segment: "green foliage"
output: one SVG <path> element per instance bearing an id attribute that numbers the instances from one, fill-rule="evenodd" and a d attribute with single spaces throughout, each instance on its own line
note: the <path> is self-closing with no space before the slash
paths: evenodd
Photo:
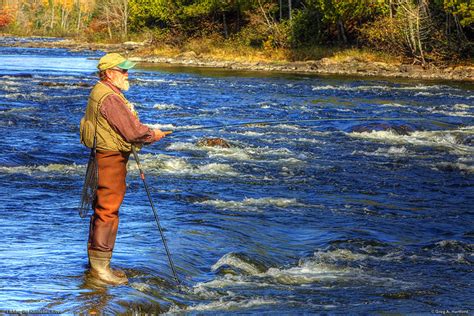
<path id="1" fill-rule="evenodd" d="M 459 18 L 460 24 L 465 27 L 474 25 L 474 2 L 471 0 L 444 0 L 444 9 L 448 12 Z"/>
<path id="2" fill-rule="evenodd" d="M 373 21 L 379 15 L 386 14 L 389 8 L 385 0 L 366 0 L 362 1 L 352 0 L 307 0 L 307 10 L 311 12 L 312 14 L 319 13 L 321 22 L 327 26 L 323 27 L 328 33 L 329 39 L 334 32 L 340 42 L 346 42 L 356 39 L 359 26 L 368 21 Z M 315 25 L 318 21 L 314 20 Z"/>
<path id="3" fill-rule="evenodd" d="M 470 0 L 127 0 L 48 0 L 36 1 L 18 0 L 18 12 L 13 12 L 14 22 L 10 21 L 10 17 L 0 11 L 0 26 L 8 25 L 8 30 L 14 30 L 17 34 L 52 35 L 79 35 L 95 41 L 107 40 L 122 41 L 130 38 L 129 29 L 135 38 L 145 38 L 152 43 L 164 43 L 178 50 L 191 41 L 204 42 L 212 37 L 215 43 L 220 41 L 233 42 L 241 48 L 248 47 L 263 50 L 265 54 L 272 50 L 300 50 L 316 46 L 366 46 L 387 52 L 396 52 L 407 56 L 427 54 L 428 59 L 448 58 L 452 56 L 467 56 L 472 55 L 474 30 L 474 2 Z M 416 11 L 423 4 L 421 25 L 416 25 L 414 16 L 406 13 L 406 7 Z"/>
<path id="4" fill-rule="evenodd" d="M 290 45 L 293 47 L 302 47 L 310 45 L 320 44 L 323 42 L 326 35 L 324 30 L 327 29 L 327 22 L 323 21 L 322 14 L 319 10 L 306 9 L 302 9 L 297 11 L 293 16 L 291 23 L 289 38 Z"/>
<path id="5" fill-rule="evenodd" d="M 174 20 L 174 13 L 175 13 L 173 1 L 169 0 L 129 0 L 129 10 L 130 14 L 129 18 L 129 22 L 132 28 L 137 31 L 141 30 L 143 28 L 164 27 L 170 24 L 170 22 Z"/>
<path id="6" fill-rule="evenodd" d="M 404 38 L 402 33 L 400 20 L 386 16 L 382 16 L 378 19 L 364 25 L 360 28 L 360 32 L 359 41 L 363 43 L 366 46 L 374 48 L 380 51 L 388 53 L 397 52 L 402 52 L 405 50 L 404 43 Z"/>

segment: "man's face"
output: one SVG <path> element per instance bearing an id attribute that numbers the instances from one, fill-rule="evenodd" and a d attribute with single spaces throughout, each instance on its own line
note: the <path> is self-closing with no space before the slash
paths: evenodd
<path id="1" fill-rule="evenodd" d="M 107 70 L 107 74 L 112 84 L 116 86 L 118 88 L 123 91 L 125 91 L 129 90 L 130 85 L 128 79 L 128 71 L 124 69 L 116 68 L 112 68 Z"/>

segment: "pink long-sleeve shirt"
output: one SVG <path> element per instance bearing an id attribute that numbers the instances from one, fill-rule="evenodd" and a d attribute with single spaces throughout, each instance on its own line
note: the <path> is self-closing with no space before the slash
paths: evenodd
<path id="1" fill-rule="evenodd" d="M 112 94 L 103 99 L 100 109 L 100 113 L 107 121 L 114 131 L 120 134 L 124 139 L 126 141 L 130 143 L 149 143 L 153 142 L 155 135 L 153 130 L 140 122 L 138 118 L 135 117 L 122 99 L 118 95 Z M 116 94 L 121 94 L 120 90 L 108 81 L 100 81 L 110 87 Z"/>

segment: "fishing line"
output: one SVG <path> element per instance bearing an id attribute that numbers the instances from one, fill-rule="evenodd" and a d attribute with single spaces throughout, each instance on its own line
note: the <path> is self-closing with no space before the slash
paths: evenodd
<path id="1" fill-rule="evenodd" d="M 449 123 L 437 120 L 424 118 L 401 117 L 395 118 L 390 118 L 384 117 L 380 118 L 374 117 L 355 117 L 351 118 L 327 118 L 311 119 L 289 120 L 279 120 L 257 121 L 251 121 L 240 123 L 223 124 L 219 125 L 198 127 L 194 128 L 183 129 L 173 130 L 167 134 L 176 133 L 180 133 L 199 130 L 214 129 L 233 127 L 252 125 L 258 125 L 260 124 L 267 125 L 288 124 L 297 123 L 324 122 L 341 121 L 427 121 L 434 122 L 447 125 L 456 126 L 463 124 L 459 124 Z"/>

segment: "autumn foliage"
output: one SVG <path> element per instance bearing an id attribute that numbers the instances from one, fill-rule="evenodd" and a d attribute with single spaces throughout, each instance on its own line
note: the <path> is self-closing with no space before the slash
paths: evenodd
<path id="1" fill-rule="evenodd" d="M 3 28 L 7 26 L 13 22 L 14 21 L 14 17 L 10 9 L 1 9 L 0 12 L 0 28 Z"/>
<path id="2" fill-rule="evenodd" d="M 4 31 L 22 35 L 81 36 L 90 41 L 125 41 L 131 39 L 147 40 L 151 43 L 168 45 L 175 48 L 184 43 L 195 41 L 205 43 L 211 41 L 245 49 L 259 49 L 265 51 L 307 49 L 313 47 L 368 47 L 374 50 L 402 55 L 423 63 L 435 59 L 449 60 L 456 56 L 461 57 L 472 56 L 474 48 L 474 2 L 470 0 L 174 0 L 0 0 L 0 26 Z"/>

